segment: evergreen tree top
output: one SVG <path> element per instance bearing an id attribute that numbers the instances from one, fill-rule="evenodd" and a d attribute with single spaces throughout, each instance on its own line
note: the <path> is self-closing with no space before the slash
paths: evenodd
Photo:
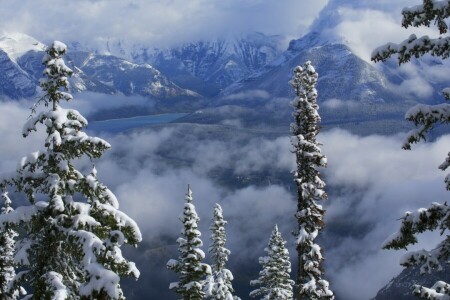
<path id="1" fill-rule="evenodd" d="M 13 209 L 11 206 L 12 203 L 8 195 L 8 192 L 4 191 L 6 192 L 2 192 L 2 196 L 1 197 L 3 201 L 3 206 L 1 209 L 1 214 L 7 214 L 13 211 Z"/>
<path id="2" fill-rule="evenodd" d="M 63 55 L 67 52 L 67 48 L 62 42 L 54 42 L 47 49 L 43 61 L 44 66 L 43 77 L 40 83 L 43 95 L 32 109 L 32 115 L 25 125 L 23 131 L 24 138 L 32 131 L 37 131 L 37 124 L 43 124 L 46 130 L 45 150 L 34 152 L 21 159 L 15 174 L 0 184 L 12 186 L 25 193 L 29 201 L 29 205 L 19 207 L 11 213 L 0 215 L 0 228 L 6 224 L 21 225 L 23 229 L 19 238 L 16 260 L 24 270 L 13 279 L 18 283 L 27 282 L 33 294 L 29 296 L 39 299 L 52 297 L 52 299 L 78 299 L 82 297 L 122 300 L 124 296 L 119 282 L 121 277 L 128 276 L 139 278 L 139 272 L 134 263 L 123 257 L 120 247 L 124 244 L 136 246 L 142 239 L 141 232 L 134 220 L 119 210 L 119 203 L 112 191 L 98 181 L 95 166 L 89 174 L 84 174 L 76 169 L 74 161 L 83 157 L 98 158 L 111 146 L 102 139 L 90 136 L 81 130 L 87 125 L 87 120 L 76 110 L 62 108 L 59 104 L 60 99 L 71 100 L 72 96 L 68 92 L 68 78 L 74 72 L 64 64 Z M 53 107 L 37 114 L 35 110 L 40 102 L 48 106 L 51 101 Z M 44 196 L 38 202 L 35 198 L 36 194 Z"/>
<path id="3" fill-rule="evenodd" d="M 34 112 L 38 103 L 43 102 L 47 106 L 51 101 L 53 104 L 53 109 L 55 110 L 59 101 L 62 99 L 68 101 L 73 99 L 72 95 L 66 92 L 69 86 L 68 77 L 72 76 L 73 72 L 65 63 L 62 57 L 67 53 L 67 46 L 63 43 L 55 40 L 47 49 L 42 61 L 45 67 L 43 72 L 43 76 L 39 82 L 44 95 L 32 108 Z"/>
<path id="4" fill-rule="evenodd" d="M 171 259 L 166 263 L 167 268 L 179 274 L 179 281 L 170 283 L 169 288 L 179 294 L 182 295 L 183 299 L 198 300 L 202 299 L 205 294 L 203 290 L 204 281 L 206 276 L 211 274 L 211 267 L 201 261 L 205 258 L 205 253 L 200 249 L 202 242 L 200 238 L 201 234 L 198 228 L 199 217 L 197 215 L 193 201 L 192 192 L 189 185 L 185 199 L 185 203 L 182 215 L 179 218 L 183 225 L 180 237 L 177 239 L 179 256 L 178 259 Z"/>
<path id="5" fill-rule="evenodd" d="M 257 289 L 253 290 L 250 294 L 251 297 L 255 297 L 260 296 L 264 299 L 271 300 L 293 300 L 293 289 L 294 281 L 290 279 L 291 265 L 289 259 L 289 253 L 285 246 L 285 242 L 282 237 L 276 224 L 269 239 L 268 245 L 264 250 L 268 256 L 260 257 L 259 261 L 263 269 L 260 271 L 258 280 L 252 280 L 250 284 L 253 286 L 257 285 L 261 286 Z"/>
<path id="6" fill-rule="evenodd" d="M 188 185 L 188 191 L 187 191 L 185 199 L 187 203 L 192 203 L 193 200 L 192 191 L 190 187 L 190 185 Z"/>

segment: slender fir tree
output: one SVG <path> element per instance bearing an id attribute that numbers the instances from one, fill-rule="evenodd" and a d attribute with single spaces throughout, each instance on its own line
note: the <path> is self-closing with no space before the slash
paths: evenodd
<path id="1" fill-rule="evenodd" d="M 212 266 L 212 274 L 208 276 L 206 288 L 208 298 L 216 300 L 239 300 L 240 298 L 232 295 L 234 292 L 232 285 L 233 276 L 230 270 L 225 268 L 229 256 L 231 252 L 225 247 L 226 239 L 225 225 L 227 224 L 223 217 L 222 207 L 216 203 L 214 210 L 214 214 L 210 228 L 211 232 L 212 232 L 211 237 L 212 242 L 209 248 L 209 253 L 211 254 L 213 262 Z"/>
<path id="2" fill-rule="evenodd" d="M 201 239 L 201 234 L 198 228 L 199 217 L 197 215 L 193 202 L 192 191 L 188 185 L 188 191 L 185 198 L 186 202 L 180 220 L 183 224 L 181 235 L 177 240 L 179 246 L 178 250 L 180 254 L 178 260 L 170 259 L 167 264 L 167 268 L 174 271 L 179 274 L 179 281 L 170 284 L 169 289 L 173 290 L 180 295 L 182 300 L 199 300 L 205 297 L 204 289 L 206 276 L 211 275 L 211 267 L 201 261 L 205 258 L 205 253 L 199 248 L 203 246 Z"/>
<path id="3" fill-rule="evenodd" d="M 423 4 L 403 9 L 402 13 L 403 17 L 402 26 L 406 28 L 424 26 L 428 27 L 432 24 L 436 25 L 440 33 L 439 38 L 432 38 L 425 36 L 418 38 L 414 34 L 399 44 L 390 43 L 377 48 L 372 54 L 372 61 L 385 61 L 393 55 L 397 55 L 399 65 L 409 62 L 413 57 L 418 58 L 428 53 L 434 56 L 446 59 L 450 57 L 450 36 L 446 35 L 449 31 L 446 19 L 450 18 L 450 1 L 423 0 Z M 417 243 L 417 235 L 426 231 L 439 230 L 444 239 L 436 248 L 430 251 L 422 250 L 406 254 L 400 262 L 405 267 L 419 266 L 422 274 L 441 269 L 441 261 L 448 261 L 450 257 L 450 237 L 448 233 L 450 226 L 450 208 L 447 202 L 443 203 L 433 202 L 429 208 L 421 208 L 414 212 L 406 212 L 402 219 L 400 230 L 386 241 L 382 248 L 389 249 L 406 249 L 409 245 Z M 435 105 L 418 104 L 407 111 L 405 118 L 417 127 L 409 132 L 402 148 L 410 151 L 411 145 L 426 139 L 426 135 L 431 131 L 436 124 L 450 124 L 450 104 L 443 103 Z M 433 287 L 429 288 L 418 285 L 414 285 L 414 294 L 423 299 L 450 299 L 450 285 L 439 280 Z M 450 166 L 450 152 L 445 160 L 438 168 L 444 171 Z M 443 93 L 446 100 L 450 100 L 450 88 L 444 88 Z M 446 189 L 450 191 L 450 174 L 445 179 Z"/>
<path id="4" fill-rule="evenodd" d="M 325 185 L 317 168 L 326 166 L 327 161 L 325 156 L 321 153 L 320 144 L 316 141 L 316 137 L 319 132 L 320 117 L 318 111 L 316 84 L 319 76 L 309 60 L 303 67 L 297 66 L 294 70 L 294 76 L 290 83 L 293 87 L 297 96 L 292 103 L 294 110 L 293 114 L 295 122 L 291 124 L 291 131 L 293 135 L 291 141 L 296 155 L 297 169 L 294 173 L 298 197 L 296 217 L 298 222 L 298 227 L 294 234 L 296 238 L 296 248 L 298 256 L 297 291 L 297 299 L 334 299 L 333 293 L 329 288 L 329 283 L 322 278 L 321 264 L 323 260 L 320 246 L 313 241 L 324 226 L 323 220 L 324 210 L 321 205 L 317 204 L 317 200 L 324 200 L 328 197 L 324 190 Z"/>
<path id="5" fill-rule="evenodd" d="M 94 166 L 90 174 L 84 175 L 74 167 L 74 161 L 85 156 L 91 159 L 99 158 L 110 146 L 106 141 L 96 137 L 90 137 L 81 130 L 88 125 L 86 119 L 76 110 L 61 108 L 60 100 L 72 100 L 72 96 L 67 92 L 68 78 L 72 74 L 72 70 L 66 66 L 62 58 L 67 49 L 65 44 L 55 41 L 47 49 L 43 61 L 45 67 L 40 85 L 44 94 L 38 102 L 52 108 L 34 115 L 37 105 L 33 106 L 33 114 L 24 126 L 23 133 L 24 137 L 36 129 L 38 122 L 46 127 L 47 137 L 44 144 L 46 150 L 35 152 L 22 159 L 15 175 L 3 181 L 0 185 L 10 185 L 25 193 L 31 205 L 19 207 L 14 211 L 1 216 L 0 223 L 21 225 L 23 232 L 19 237 L 16 259 L 24 270 L 16 275 L 15 282 L 27 282 L 32 292 L 29 299 L 125 299 L 119 283 L 121 277 L 128 276 L 138 278 L 139 273 L 134 264 L 123 257 L 120 248 L 124 244 L 136 245 L 141 239 L 141 234 L 135 222 L 120 210 L 117 199 L 109 189 L 97 180 L 97 173 Z"/>
<path id="6" fill-rule="evenodd" d="M 293 299 L 293 285 L 296 283 L 290 279 L 291 265 L 289 259 L 289 253 L 285 246 L 285 242 L 282 238 L 281 234 L 276 224 L 271 236 L 268 245 L 265 249 L 267 256 L 258 258 L 263 269 L 260 271 L 258 280 L 252 280 L 250 284 L 253 286 L 257 285 L 261 286 L 257 289 L 253 290 L 250 294 L 251 297 L 261 296 L 265 300 L 289 300 Z"/>
<path id="7" fill-rule="evenodd" d="M 24 290 L 19 287 L 17 288 L 14 286 L 15 270 L 14 253 L 15 255 L 15 238 L 19 235 L 10 224 L 5 224 L 2 231 L 0 233 L 0 299 L 11 300 L 17 299 L 20 290 L 24 294 Z M 3 206 L 1 209 L 1 214 L 6 215 L 14 211 L 11 206 L 11 202 L 6 191 L 2 193 Z"/>

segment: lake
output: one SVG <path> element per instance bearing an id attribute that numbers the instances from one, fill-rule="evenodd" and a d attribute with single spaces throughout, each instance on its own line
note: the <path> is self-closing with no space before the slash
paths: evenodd
<path id="1" fill-rule="evenodd" d="M 163 124 L 169 123 L 177 120 L 189 114 L 186 113 L 170 113 L 168 114 L 148 115 L 144 116 L 140 116 L 127 118 L 113 119 L 99 121 L 95 121 L 89 122 L 87 129 L 91 131 L 99 132 L 118 133 L 138 128 L 145 127 L 150 125 Z"/>

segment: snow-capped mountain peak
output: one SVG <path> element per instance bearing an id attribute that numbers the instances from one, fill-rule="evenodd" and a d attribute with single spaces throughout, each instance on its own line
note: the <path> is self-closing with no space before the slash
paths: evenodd
<path id="1" fill-rule="evenodd" d="M 15 61 L 26 53 L 30 51 L 34 51 L 39 52 L 45 50 L 46 46 L 42 43 L 26 34 L 20 33 L 14 32 L 16 33 L 12 33 L 0 32 L 0 49 L 7 53 L 10 58 Z"/>

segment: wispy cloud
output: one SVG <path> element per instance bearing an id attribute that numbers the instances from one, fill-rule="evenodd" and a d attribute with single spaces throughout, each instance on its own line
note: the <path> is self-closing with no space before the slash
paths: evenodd
<path id="1" fill-rule="evenodd" d="M 129 135 L 104 136 L 112 145 L 112 149 L 96 163 L 99 176 L 118 196 L 122 209 L 134 218 L 142 229 L 146 243 L 151 247 L 154 240 L 161 246 L 161 236 L 174 242 L 179 232 L 180 224 L 177 218 L 182 209 L 187 183 L 192 185 L 196 205 L 200 216 L 204 242 L 208 244 L 208 228 L 214 202 L 222 203 L 228 223 L 229 246 L 232 251 L 231 262 L 253 266 L 257 271 L 257 256 L 262 254 L 273 224 L 278 223 L 289 245 L 294 260 L 293 240 L 289 233 L 294 227 L 295 194 L 290 173 L 295 164 L 288 136 L 270 139 L 207 125 L 184 125 L 145 129 Z M 328 157 L 329 167 L 323 170 L 330 198 L 326 203 L 327 212 L 323 243 L 327 260 L 326 272 L 335 291 L 345 300 L 368 299 L 402 269 L 397 262 L 403 251 L 388 251 L 379 249 L 384 239 L 397 229 L 402 212 L 427 205 L 431 201 L 441 201 L 447 197 L 443 182 L 444 172 L 437 169 L 450 147 L 450 136 L 443 137 L 432 143 L 419 145 L 411 151 L 401 150 L 402 136 L 385 137 L 381 136 L 359 137 L 344 131 L 334 130 L 320 134 L 319 141 L 323 143 L 323 151 Z M 43 137 L 34 134 L 23 140 L 20 133 L 22 124 L 29 113 L 26 105 L 2 103 L 0 107 L 0 128 L 2 143 L 6 147 L 0 147 L 0 170 L 11 171 L 20 157 L 41 146 Z M 426 235 L 418 247 L 433 247 L 438 239 L 435 235 Z M 149 270 L 138 284 L 145 284 L 163 270 Z M 89 170 L 91 162 L 79 162 L 80 167 Z M 248 275 L 235 270 L 237 279 Z M 278 182 L 263 179 L 281 176 Z M 170 258 L 166 252 L 160 255 L 162 260 Z M 371 273 L 371 280 L 366 280 L 366 273 Z"/>
<path id="2" fill-rule="evenodd" d="M 157 47 L 161 47 L 199 39 L 221 37 L 254 31 L 298 37 L 304 33 L 322 7 L 326 4 L 327 0 L 312 1 L 302 0 L 289 0 L 281 2 L 277 0 L 262 0 L 242 1 L 238 0 L 224 1 L 199 0 L 191 1 L 176 0 L 172 1 L 143 0 L 111 1 L 103 0 L 93 1 L 89 0 L 71 1 L 38 1 L 26 0 L 19 3 L 12 0 L 2 2 L 2 9 L 0 13 L 0 28 L 27 33 L 45 41 L 57 39 L 64 41 L 76 41 L 88 43 L 106 43 L 107 39 L 121 39 L 132 42 L 138 42 Z"/>

